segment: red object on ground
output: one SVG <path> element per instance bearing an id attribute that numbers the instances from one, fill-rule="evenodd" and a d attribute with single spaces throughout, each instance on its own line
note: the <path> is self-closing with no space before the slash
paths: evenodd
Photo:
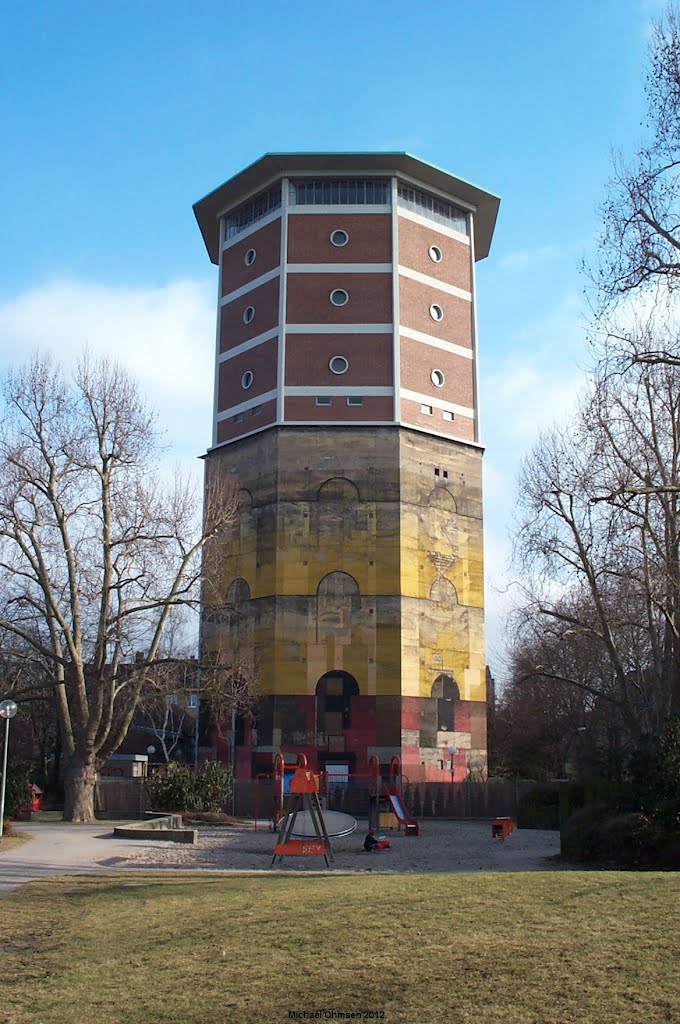
<path id="1" fill-rule="evenodd" d="M 513 830 L 513 826 L 512 819 L 508 817 L 496 817 L 492 823 L 492 838 L 500 838 L 502 842 L 506 837 L 510 836 Z"/>
<path id="2" fill-rule="evenodd" d="M 33 783 L 29 787 L 31 794 L 31 798 L 25 805 L 20 808 L 20 813 L 23 814 L 41 811 L 42 805 L 43 791 Z"/>
<path id="3" fill-rule="evenodd" d="M 377 840 L 374 849 L 377 850 L 384 850 L 390 848 L 390 844 L 388 840 L 382 839 L 384 840 Z"/>

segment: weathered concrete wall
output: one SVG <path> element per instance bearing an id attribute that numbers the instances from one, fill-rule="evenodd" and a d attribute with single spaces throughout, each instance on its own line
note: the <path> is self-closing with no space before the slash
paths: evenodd
<path id="1" fill-rule="evenodd" d="M 250 597 L 203 627 L 205 644 L 253 646 L 263 692 L 272 698 L 262 711 L 255 746 L 269 755 L 281 747 L 338 755 L 352 753 L 357 769 L 373 751 L 384 761 L 397 752 L 408 765 L 423 767 L 436 778 L 451 776 L 451 747 L 459 748 L 453 759 L 456 777 L 485 766 L 485 674 L 483 624 L 481 450 L 426 434 L 397 428 L 281 427 L 209 453 L 206 471 L 229 475 L 239 482 L 242 497 L 239 521 L 214 578 L 206 583 L 206 602 L 218 605 L 238 589 Z M 333 672 L 347 673 L 357 682 L 358 694 L 352 697 L 350 728 L 333 705 L 320 724 L 314 698 L 320 677 Z M 456 693 L 453 721 L 440 703 Z M 447 679 L 447 694 L 432 694 Z"/>

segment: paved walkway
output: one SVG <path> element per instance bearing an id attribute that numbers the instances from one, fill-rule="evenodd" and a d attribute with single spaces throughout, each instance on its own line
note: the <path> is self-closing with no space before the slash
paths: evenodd
<path id="1" fill-rule="evenodd" d="M 117 865 L 128 857 L 133 849 L 148 847 L 148 842 L 113 838 L 112 827 L 107 821 L 93 825 L 50 823 L 23 823 L 17 826 L 17 830 L 32 837 L 30 842 L 3 852 L 0 840 L 0 896 L 5 895 L 27 882 L 41 879 L 56 875 L 104 872 L 116 869 Z"/>

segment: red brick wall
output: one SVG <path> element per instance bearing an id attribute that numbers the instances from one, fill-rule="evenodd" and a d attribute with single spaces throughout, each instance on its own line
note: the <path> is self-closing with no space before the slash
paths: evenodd
<path id="1" fill-rule="evenodd" d="M 284 413 L 286 421 L 310 421 L 314 422 L 345 421 L 349 422 L 366 421 L 388 421 L 393 419 L 393 398 L 388 396 L 363 396 L 363 404 L 359 406 L 347 406 L 346 396 L 332 396 L 331 406 L 316 406 L 315 396 L 286 396 Z"/>
<path id="2" fill-rule="evenodd" d="M 278 339 L 275 338 L 220 364 L 219 369 L 218 400 L 218 411 L 240 404 L 276 388 L 277 382 L 277 359 Z M 254 381 L 249 389 L 243 390 L 241 383 L 242 374 L 249 369 L 254 375 Z"/>
<path id="3" fill-rule="evenodd" d="M 404 217 L 400 217 L 398 223 L 399 261 L 401 265 L 467 291 L 471 291 L 470 245 L 444 235 Z M 435 245 L 442 251 L 442 260 L 438 263 L 433 262 L 428 253 L 430 245 Z"/>
<path id="4" fill-rule="evenodd" d="M 347 324 L 356 323 L 392 323 L 392 274 L 353 274 L 340 272 L 336 274 L 288 274 L 287 279 L 287 323 Z M 349 295 L 349 302 L 343 307 L 334 307 L 329 300 L 330 291 L 338 288 L 345 289 Z"/>
<path id="5" fill-rule="evenodd" d="M 468 300 L 460 298 L 400 275 L 399 282 L 400 323 L 404 326 L 465 347 L 472 347 L 472 303 Z M 444 315 L 443 320 L 439 322 L 433 320 L 429 313 L 430 304 L 437 304 L 442 308 Z"/>
<path id="6" fill-rule="evenodd" d="M 232 418 L 218 422 L 217 427 L 217 444 L 251 432 L 276 421 L 276 401 L 272 400 L 264 404 L 259 415 L 254 415 L 252 410 L 245 411 L 242 422 L 234 422 Z"/>
<path id="7" fill-rule="evenodd" d="M 221 295 L 225 295 L 235 290 L 279 266 L 280 262 L 280 246 L 281 218 L 278 219 L 238 241 L 222 253 Z M 250 249 L 256 249 L 256 258 L 253 264 L 249 267 L 244 264 L 245 253 Z"/>
<path id="8" fill-rule="evenodd" d="M 252 338 L 278 326 L 279 279 L 275 278 L 222 307 L 220 318 L 220 352 L 225 352 Z M 243 312 L 249 304 L 255 308 L 255 317 L 249 325 L 243 322 Z"/>
<path id="9" fill-rule="evenodd" d="M 373 214 L 290 214 L 288 220 L 288 263 L 390 263 L 392 259 L 391 228 L 391 215 Z M 337 247 L 330 242 L 330 233 L 336 229 L 343 229 L 349 234 L 349 240 L 345 246 Z"/>
<path id="10" fill-rule="evenodd" d="M 474 441 L 474 423 L 473 419 L 456 415 L 454 421 L 444 420 L 443 415 L 443 410 L 433 407 L 432 415 L 421 413 L 421 404 L 402 397 L 401 402 L 401 416 L 402 422 L 420 427 L 458 439 Z"/>
<path id="11" fill-rule="evenodd" d="M 400 363 L 402 388 L 473 409 L 474 401 L 473 379 L 474 373 L 472 360 L 402 336 L 400 340 Z M 431 371 L 436 368 L 443 372 L 446 378 L 443 387 L 436 387 L 431 380 Z"/>
<path id="12" fill-rule="evenodd" d="M 392 334 L 382 334 L 315 334 L 311 335 L 286 335 L 286 358 L 285 381 L 287 385 L 362 386 L 393 386 Z M 348 359 L 350 366 L 345 374 L 339 375 L 332 373 L 328 366 L 329 361 L 333 355 L 342 355 Z"/>

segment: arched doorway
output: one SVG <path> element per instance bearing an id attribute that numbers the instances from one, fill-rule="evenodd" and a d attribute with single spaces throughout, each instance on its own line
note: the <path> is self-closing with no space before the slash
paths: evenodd
<path id="1" fill-rule="evenodd" d="M 351 697 L 359 695 L 359 687 L 357 681 L 350 673 L 340 670 L 332 670 L 321 676 L 316 685 L 316 723 L 317 733 L 322 733 L 326 735 L 340 735 L 345 730 L 351 728 Z"/>

